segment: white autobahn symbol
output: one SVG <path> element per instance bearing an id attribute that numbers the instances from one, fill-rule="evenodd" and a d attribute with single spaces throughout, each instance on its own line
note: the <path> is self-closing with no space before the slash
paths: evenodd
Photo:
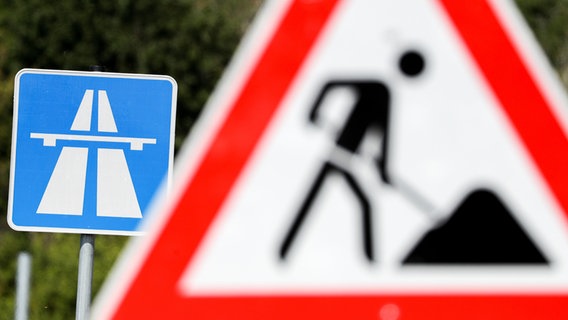
<path id="1" fill-rule="evenodd" d="M 138 218 L 142 217 L 141 211 L 123 149 L 99 148 L 97 150 L 97 183 L 96 216 Z M 46 214 L 82 215 L 85 192 L 88 152 L 88 147 L 76 147 L 64 146 L 59 157 L 36 213 Z M 94 142 L 128 143 L 131 150 L 142 151 L 145 144 L 156 144 L 156 139 L 93 135 L 40 133 L 30 133 L 30 139 L 43 139 L 43 146 L 54 147 L 58 140 Z M 86 90 L 71 127 L 72 131 L 86 132 L 91 130 L 91 121 L 94 90 Z M 98 125 L 97 132 L 107 132 L 118 133 L 107 94 L 105 90 L 98 90 Z"/>

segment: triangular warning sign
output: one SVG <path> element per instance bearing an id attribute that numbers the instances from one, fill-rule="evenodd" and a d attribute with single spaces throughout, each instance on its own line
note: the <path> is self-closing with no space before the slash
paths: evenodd
<path id="1" fill-rule="evenodd" d="M 289 1 L 273 1 L 265 7 L 177 160 L 176 193 L 149 222 L 150 234 L 131 245 L 107 284 L 95 308 L 97 317 L 120 319 L 142 318 L 253 319 L 509 319 L 567 317 L 564 305 L 568 300 L 568 149 L 565 96 L 523 22 L 510 3 L 498 0 L 378 1 Z"/>

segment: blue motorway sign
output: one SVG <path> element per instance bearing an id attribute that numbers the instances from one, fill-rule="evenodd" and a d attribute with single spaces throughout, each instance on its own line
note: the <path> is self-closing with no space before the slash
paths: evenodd
<path id="1" fill-rule="evenodd" d="M 168 76 L 24 69 L 17 74 L 15 81 L 14 112 L 8 218 L 9 225 L 16 230 L 31 231 L 131 235 L 141 233 L 139 227 L 155 194 L 162 183 L 169 185 L 173 163 L 174 132 L 177 83 Z"/>

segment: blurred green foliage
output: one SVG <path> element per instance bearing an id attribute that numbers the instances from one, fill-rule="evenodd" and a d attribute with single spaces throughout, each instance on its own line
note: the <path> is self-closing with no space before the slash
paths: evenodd
<path id="1" fill-rule="evenodd" d="M 134 73 L 166 74 L 175 78 L 179 85 L 176 147 L 180 144 L 191 127 L 259 5 L 260 0 L 62 0 L 56 1 L 34 0 L 0 0 L 0 210 L 1 214 L 0 225 L 0 319 L 13 319 L 16 260 L 19 251 L 26 250 L 33 255 L 33 282 L 30 309 L 30 319 L 70 319 L 74 318 L 79 236 L 67 234 L 21 233 L 10 231 L 5 222 L 9 176 L 13 86 L 15 72 L 23 68 L 86 70 L 92 65 L 105 65 L 108 71 Z M 516 0 L 519 6 L 555 68 L 566 84 L 568 78 L 568 0 Z M 126 237 L 98 236 L 96 242 L 95 265 L 93 285 L 95 294 L 125 242 Z"/>
<path id="2" fill-rule="evenodd" d="M 516 2 L 548 57 L 551 63 L 554 67 L 565 84 L 568 84 L 568 0 L 516 0 Z"/>

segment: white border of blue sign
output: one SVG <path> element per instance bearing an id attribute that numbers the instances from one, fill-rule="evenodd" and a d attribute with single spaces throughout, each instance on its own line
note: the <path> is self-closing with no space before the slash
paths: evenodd
<path id="1" fill-rule="evenodd" d="M 42 232 L 72 233 L 77 234 L 94 234 L 117 235 L 143 235 L 145 231 L 139 229 L 131 231 L 97 228 L 92 229 L 88 228 L 59 227 L 47 226 L 21 226 L 13 222 L 14 189 L 15 185 L 16 161 L 16 151 L 18 136 L 18 122 L 20 99 L 20 81 L 22 76 L 26 74 L 45 75 L 78 76 L 82 77 L 103 78 L 128 79 L 137 80 L 160 80 L 169 82 L 172 87 L 170 126 L 169 149 L 167 175 L 160 187 L 155 194 L 154 199 L 160 198 L 160 194 L 169 193 L 172 179 L 175 136 L 175 124 L 178 86 L 176 80 L 169 76 L 104 72 L 94 72 L 63 70 L 37 69 L 31 69 L 27 68 L 19 71 L 15 76 L 12 139 L 10 172 L 9 191 L 7 214 L 7 220 L 10 227 L 15 230 L 19 231 Z M 144 216 L 138 226 L 144 226 L 146 218 Z M 144 210 L 147 212 L 153 210 Z M 148 207 L 152 207 L 151 203 Z"/>

